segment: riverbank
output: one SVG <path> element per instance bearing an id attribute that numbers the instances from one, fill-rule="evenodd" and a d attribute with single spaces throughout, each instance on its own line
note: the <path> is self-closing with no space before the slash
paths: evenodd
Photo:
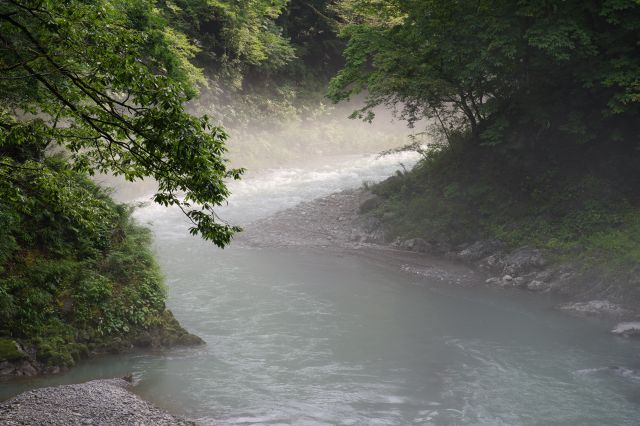
<path id="1" fill-rule="evenodd" d="M 48 183 L 31 173 L 16 175 L 17 188 L 31 188 L 27 193 L 0 204 L 0 376 L 29 376 L 58 373 L 74 366 L 79 360 L 106 353 L 121 353 L 137 348 L 159 348 L 180 345 L 203 344 L 202 340 L 183 329 L 166 306 L 166 291 L 163 275 L 151 249 L 152 239 L 150 230 L 137 224 L 131 216 L 132 207 L 114 202 L 108 191 L 98 186 L 81 173 L 70 169 L 62 157 L 46 157 L 41 166 L 51 177 L 53 183 Z"/>
<path id="2" fill-rule="evenodd" d="M 194 425 L 195 423 L 172 415 L 137 396 L 128 390 L 131 385 L 129 381 L 122 379 L 112 379 L 108 380 L 95 380 L 86 383 L 43 388 L 32 390 L 0 403 L 0 425 L 57 425 L 71 426 L 75 425 L 166 426 L 181 426 Z"/>
<path id="3" fill-rule="evenodd" d="M 382 202 L 381 198 L 364 189 L 344 191 L 304 203 L 251 224 L 238 239 L 241 243 L 257 246 L 329 248 L 347 250 L 366 256 L 372 256 L 381 261 L 391 261 L 406 272 L 427 277 L 439 277 L 457 283 L 475 283 L 484 281 L 487 286 L 522 289 L 529 292 L 552 295 L 558 299 L 558 309 L 577 315 L 600 316 L 616 321 L 634 321 L 640 316 L 637 306 L 635 288 L 628 283 L 615 281 L 618 277 L 609 275 L 603 270 L 585 269 L 571 263 L 558 261 L 543 250 L 525 246 L 512 249 L 497 239 L 471 241 L 452 245 L 429 241 L 420 237 L 390 240 L 387 226 L 372 213 Z"/>
<path id="4" fill-rule="evenodd" d="M 65 371 L 72 367 L 77 361 L 87 359 L 106 354 L 120 354 L 132 352 L 138 350 L 166 350 L 173 347 L 202 345 L 206 343 L 199 337 L 186 331 L 177 321 L 170 310 L 165 310 L 159 317 L 155 325 L 114 336 L 107 336 L 99 339 L 94 338 L 89 341 L 77 343 L 78 350 L 73 352 L 74 363 L 70 365 L 56 363 L 52 364 L 41 361 L 38 355 L 39 348 L 28 340 L 0 338 L 0 377 L 28 377 L 40 375 L 57 374 Z"/>
<path id="5" fill-rule="evenodd" d="M 193 240 L 170 236 L 159 237 L 158 258 L 168 270 L 168 281 L 177 296 L 171 306 L 185 326 L 196 331 L 211 344 L 205 349 L 155 360 L 144 357 L 126 369 L 142 379 L 135 392 L 174 412 L 194 417 L 206 424 L 254 422 L 302 423 L 309 422 L 368 424 L 381 419 L 390 424 L 421 423 L 428 417 L 438 424 L 474 424 L 480 422 L 476 413 L 494 412 L 485 423 L 529 424 L 539 406 L 549 407 L 551 423 L 570 418 L 574 424 L 602 424 L 614 412 L 621 418 L 638 418 L 632 402 L 623 410 L 616 404 L 637 393 L 637 342 L 606 336 L 609 321 L 582 321 L 548 309 L 555 297 L 527 297 L 524 292 L 485 283 L 492 273 L 444 254 L 424 252 L 420 242 L 396 245 L 375 239 L 375 227 L 360 214 L 360 206 L 373 203 L 364 191 L 347 191 L 305 203 L 254 223 L 222 254 L 204 248 L 193 249 Z M 570 394 L 569 405 L 555 403 Z M 531 311 L 525 306 L 539 304 L 545 307 Z M 124 375 L 122 370 L 105 377 Z M 96 376 L 88 375 L 76 381 L 86 380 Z"/>

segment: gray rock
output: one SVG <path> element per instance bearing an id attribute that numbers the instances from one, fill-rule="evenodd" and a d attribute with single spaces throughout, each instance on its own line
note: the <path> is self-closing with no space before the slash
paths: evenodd
<path id="1" fill-rule="evenodd" d="M 635 336 L 640 335 L 640 322 L 636 321 L 637 322 L 623 322 L 616 325 L 611 331 L 613 334 L 627 337 L 630 336 Z"/>
<path id="2" fill-rule="evenodd" d="M 503 273 L 511 275 L 522 275 L 535 269 L 537 269 L 545 266 L 547 262 L 540 251 L 536 249 L 531 249 L 527 247 L 521 247 L 504 258 L 504 268 Z"/>
<path id="3" fill-rule="evenodd" d="M 429 252 L 432 246 L 428 242 L 421 238 L 413 238 L 404 241 L 400 244 L 400 248 L 411 251 L 423 253 Z"/>
<path id="4" fill-rule="evenodd" d="M 360 203 L 359 208 L 359 213 L 365 213 L 375 209 L 382 204 L 382 199 L 378 196 L 374 194 L 369 194 L 364 197 Z"/>
<path id="5" fill-rule="evenodd" d="M 497 253 L 486 257 L 482 259 L 478 262 L 478 267 L 489 270 L 495 270 L 503 267 L 503 257 L 501 253 Z"/>
<path id="6" fill-rule="evenodd" d="M 501 250 L 503 246 L 503 243 L 497 240 L 486 240 L 482 241 L 478 241 L 474 243 L 468 247 L 457 253 L 457 256 L 463 260 L 468 261 L 475 261 L 495 254 Z"/>
<path id="7" fill-rule="evenodd" d="M 531 280 L 526 286 L 527 290 L 537 292 L 541 292 L 546 291 L 550 289 L 550 285 L 542 281 L 538 280 Z"/>
<path id="8" fill-rule="evenodd" d="M 541 281 L 548 281 L 552 279 L 555 272 L 553 269 L 545 269 L 536 273 L 535 274 L 535 279 Z"/>
<path id="9" fill-rule="evenodd" d="M 590 315 L 601 315 L 622 316 L 630 312 L 629 311 L 616 304 L 610 302 L 606 300 L 593 300 L 586 302 L 568 303 L 560 306 L 560 309 L 576 313 Z"/>

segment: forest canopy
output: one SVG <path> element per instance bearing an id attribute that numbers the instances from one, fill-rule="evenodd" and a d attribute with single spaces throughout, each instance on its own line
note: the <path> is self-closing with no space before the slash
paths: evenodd
<path id="1" fill-rule="evenodd" d="M 426 117 L 436 124 L 445 135 L 468 130 L 474 143 L 531 151 L 554 140 L 577 144 L 624 143 L 632 150 L 638 147 L 640 104 L 640 4 L 635 0 L 571 1 L 463 1 L 455 2 L 435 0 L 346 0 L 338 3 L 344 23 L 340 33 L 349 42 L 345 52 L 347 64 L 332 81 L 329 94 L 336 102 L 365 91 L 368 99 L 358 115 L 369 119 L 373 107 L 382 104 L 395 107 L 411 124 Z"/>
<path id="2" fill-rule="evenodd" d="M 206 116 L 196 117 L 185 111 L 184 103 L 197 94 L 196 84 L 204 82 L 202 72 L 190 62 L 197 50 L 183 34 L 171 27 L 152 0 L 39 1 L 3 0 L 0 11 L 1 70 L 0 151 L 2 162 L 0 169 L 5 179 L 10 179 L 15 168 L 40 168 L 46 148 L 63 147 L 76 170 L 88 173 L 107 172 L 123 176 L 130 182 L 150 175 L 157 181 L 159 189 L 154 196 L 156 203 L 179 206 L 193 223 L 191 231 L 222 246 L 227 243 L 236 228 L 216 220 L 212 209 L 223 202 L 229 193 L 224 180 L 239 178 L 241 170 L 229 168 L 224 158 L 226 133 L 222 128 L 212 125 Z M 14 186 L 14 198 L 27 189 Z"/>

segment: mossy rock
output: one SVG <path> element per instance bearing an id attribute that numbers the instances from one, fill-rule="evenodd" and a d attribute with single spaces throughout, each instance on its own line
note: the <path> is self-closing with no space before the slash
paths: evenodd
<path id="1" fill-rule="evenodd" d="M 6 339 L 0 339 L 0 361 L 16 361 L 21 360 L 27 358 L 26 354 L 23 353 L 19 348 L 17 344 L 14 340 Z"/>

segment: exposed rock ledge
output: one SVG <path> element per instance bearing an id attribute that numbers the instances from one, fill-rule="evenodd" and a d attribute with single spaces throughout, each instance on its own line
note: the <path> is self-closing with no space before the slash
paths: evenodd
<path id="1" fill-rule="evenodd" d="M 41 388 L 25 392 L 11 399 L 0 403 L 0 425 L 58 425 L 73 426 L 77 425 L 132 426 L 173 426 L 194 425 L 195 423 L 172 415 L 133 394 L 127 388 L 131 385 L 128 381 L 121 379 L 112 379 L 108 380 L 96 380 L 80 384 Z"/>

